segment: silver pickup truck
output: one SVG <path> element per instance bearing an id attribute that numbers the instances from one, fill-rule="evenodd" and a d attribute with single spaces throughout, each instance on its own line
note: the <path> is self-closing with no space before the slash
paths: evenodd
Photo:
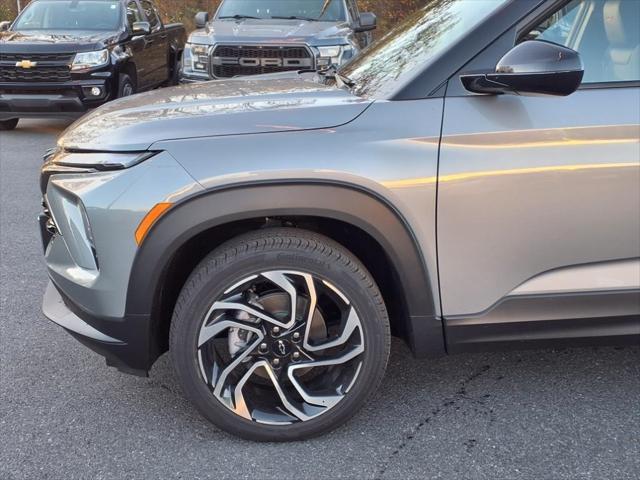
<path id="1" fill-rule="evenodd" d="M 372 41 L 372 31 L 376 28 L 377 20 L 373 13 L 359 12 L 356 0 L 240 0 L 224 0 L 211 21 L 207 12 L 196 14 L 196 25 L 198 29 L 191 34 L 183 59 L 182 77 L 183 83 L 240 76 L 340 66 L 353 58 Z"/>
<path id="2" fill-rule="evenodd" d="M 123 371 L 144 375 L 162 352 L 169 350 L 184 391 L 206 417 L 226 430 L 250 439 L 283 441 L 310 437 L 344 424 L 383 381 L 392 335 L 405 339 L 414 354 L 420 357 L 487 348 L 640 340 L 640 34 L 640 2 L 608 0 L 434 0 L 343 68 L 303 73 L 292 72 L 187 85 L 135 95 L 100 107 L 67 130 L 41 172 L 44 209 L 40 220 L 50 281 L 44 300 L 44 313 Z"/>

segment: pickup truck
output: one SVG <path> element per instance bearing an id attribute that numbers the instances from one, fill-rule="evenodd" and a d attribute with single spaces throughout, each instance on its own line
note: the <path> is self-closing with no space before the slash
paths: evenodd
<path id="1" fill-rule="evenodd" d="M 183 84 L 214 79 L 302 70 L 327 68 L 333 65 L 340 66 L 348 62 L 372 42 L 372 31 L 376 29 L 377 19 L 373 13 L 359 11 L 356 0 L 272 0 L 266 3 L 262 0 L 223 0 L 211 22 L 207 12 L 197 13 L 195 21 L 197 29 L 190 35 L 184 56 L 182 76 Z"/>
<path id="2" fill-rule="evenodd" d="M 163 25 L 156 7 L 150 0 L 33 0 L 21 13 L 12 25 L 7 22 L 0 23 L 0 130 L 14 129 L 22 117 L 74 117 L 116 98 L 124 97 L 162 85 L 177 84 L 179 64 L 186 40 L 186 32 L 181 24 Z"/>

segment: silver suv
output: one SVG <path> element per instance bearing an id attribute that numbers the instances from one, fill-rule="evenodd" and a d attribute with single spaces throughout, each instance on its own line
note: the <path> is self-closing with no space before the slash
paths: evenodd
<path id="1" fill-rule="evenodd" d="M 64 133 L 41 171 L 45 210 L 40 220 L 50 280 L 44 299 L 44 313 L 122 371 L 145 375 L 159 356 L 168 349 L 185 393 L 208 419 L 224 429 L 250 439 L 287 441 L 318 435 L 346 422 L 376 389 L 385 373 L 391 334 L 405 339 L 417 357 L 488 348 L 640 339 L 640 2 L 619 0 L 434 0 L 343 68 L 218 81 L 151 92 L 112 102 L 83 118 Z"/>

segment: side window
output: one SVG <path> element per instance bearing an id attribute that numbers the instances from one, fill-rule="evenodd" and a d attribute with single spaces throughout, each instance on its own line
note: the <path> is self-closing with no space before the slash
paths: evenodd
<path id="1" fill-rule="evenodd" d="M 573 49 L 579 52 L 585 67 L 585 75 L 583 83 L 600 83 L 640 81 L 640 7 L 640 1 L 632 0 L 573 0 L 563 8 L 546 19 L 522 38 L 522 41 L 534 39 L 557 43 Z"/>
<path id="2" fill-rule="evenodd" d="M 141 3 L 143 9 L 148 20 L 151 25 L 151 31 L 157 31 L 161 25 L 159 17 L 153 5 L 150 1 L 146 0 L 142 0 Z"/>
<path id="3" fill-rule="evenodd" d="M 142 22 L 142 17 L 139 10 L 137 3 L 134 1 L 132 1 L 127 4 L 126 14 L 127 16 L 127 23 L 130 31 L 134 30 L 133 29 L 133 24 L 137 22 Z"/>

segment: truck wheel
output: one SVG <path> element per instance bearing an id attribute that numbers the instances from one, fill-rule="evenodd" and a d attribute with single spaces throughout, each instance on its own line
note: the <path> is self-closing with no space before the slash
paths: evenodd
<path id="1" fill-rule="evenodd" d="M 134 84 L 132 80 L 129 75 L 125 74 L 121 74 L 119 77 L 119 85 L 118 98 L 128 97 L 136 93 L 136 89 Z"/>
<path id="2" fill-rule="evenodd" d="M 297 229 L 277 228 L 248 234 L 231 241 L 217 249 L 202 261 L 189 278 L 178 298 L 171 325 L 170 348 L 173 363 L 184 392 L 207 419 L 224 430 L 247 439 L 259 441 L 294 441 L 316 436 L 342 425 L 354 415 L 380 384 L 386 368 L 390 346 L 390 331 L 387 313 L 380 291 L 364 266 L 346 249 L 324 236 Z"/>
<path id="3" fill-rule="evenodd" d="M 19 121 L 18 117 L 14 119 L 0 121 L 0 131 L 4 131 L 13 130 L 18 126 Z"/>

